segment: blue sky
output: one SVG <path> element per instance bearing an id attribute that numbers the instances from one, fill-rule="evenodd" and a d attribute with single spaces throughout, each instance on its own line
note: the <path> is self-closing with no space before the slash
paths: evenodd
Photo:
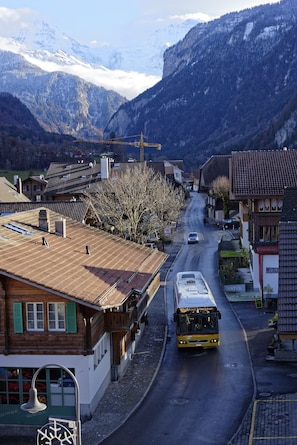
<path id="1" fill-rule="evenodd" d="M 22 47 L 7 45 L 5 37 L 18 36 L 32 27 L 32 22 L 43 20 L 52 27 L 83 44 L 99 49 L 106 45 L 122 49 L 126 46 L 127 54 L 131 48 L 139 47 L 143 49 L 140 57 L 149 52 L 150 38 L 155 30 L 192 18 L 198 21 L 207 21 L 221 16 L 226 13 L 240 10 L 261 4 L 278 2 L 279 0 L 205 0 L 0 0 L 0 33 L 1 49 L 22 53 Z M 64 71 L 70 74 L 76 75 L 108 90 L 113 90 L 130 100 L 157 83 L 161 78 L 161 74 L 153 75 L 145 73 L 145 69 L 133 69 L 128 71 L 118 70 L 110 70 L 84 66 L 74 63 L 64 65 Z M 61 65 L 26 56 L 26 60 L 49 72 L 61 71 Z M 176 42 L 164 42 L 167 46 Z"/>
<path id="2" fill-rule="evenodd" d="M 96 42 L 100 45 L 107 43 L 118 46 L 136 40 L 140 40 L 155 27 L 156 22 L 164 25 L 176 22 L 185 17 L 195 17 L 202 20 L 211 19 L 232 11 L 236 11 L 261 4 L 278 2 L 278 0 L 176 0 L 52 0 L 0 0 L 0 19 L 1 33 L 3 37 L 6 29 L 19 28 L 35 18 L 42 18 L 50 24 L 57 27 L 66 34 L 82 43 Z"/>

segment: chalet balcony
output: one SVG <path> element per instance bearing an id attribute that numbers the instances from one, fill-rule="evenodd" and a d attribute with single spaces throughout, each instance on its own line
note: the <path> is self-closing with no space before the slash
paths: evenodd
<path id="1" fill-rule="evenodd" d="M 249 236 L 250 241 L 253 246 L 257 247 L 266 246 L 278 246 L 278 227 L 280 216 L 279 214 L 258 213 L 254 213 L 252 218 L 250 219 Z"/>
<path id="2" fill-rule="evenodd" d="M 105 312 L 105 327 L 106 331 L 111 332 L 129 331 L 133 327 L 134 323 L 139 322 L 141 318 L 144 314 L 146 310 L 148 305 L 149 299 L 148 294 L 138 301 L 131 302 L 126 312 Z"/>

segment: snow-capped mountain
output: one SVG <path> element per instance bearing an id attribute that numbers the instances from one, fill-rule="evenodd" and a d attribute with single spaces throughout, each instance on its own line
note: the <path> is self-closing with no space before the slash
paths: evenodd
<path id="1" fill-rule="evenodd" d="M 235 150 L 283 149 L 297 149 L 297 95 L 296 90 L 297 68 L 297 24 L 296 3 L 289 0 L 283 0 L 278 3 L 264 5 L 229 14 L 205 24 L 199 24 L 190 30 L 182 41 L 171 47 L 164 54 L 163 78 L 157 85 L 130 101 L 124 103 L 111 118 L 105 130 L 105 136 L 113 133 L 123 135 L 138 134 L 142 131 L 150 140 L 158 141 L 162 146 L 162 154 L 170 159 L 183 159 L 186 168 L 190 168 L 194 165 L 201 165 L 213 154 L 225 154 Z"/>
<path id="2" fill-rule="evenodd" d="M 128 99 L 132 99 L 158 82 L 162 78 L 163 60 L 163 54 L 166 49 L 183 38 L 186 34 L 197 22 L 193 20 L 188 20 L 178 25 L 171 25 L 167 28 L 159 27 L 148 37 L 145 43 L 141 45 L 136 41 L 135 46 L 117 47 L 106 46 L 94 47 L 84 45 L 60 31 L 55 27 L 43 21 L 34 21 L 31 27 L 10 36 L 1 37 L 0 29 L 0 49 L 16 53 L 24 57 L 26 61 L 48 72 L 62 71 L 68 74 L 76 75 L 87 81 L 109 90 L 113 90 Z"/>

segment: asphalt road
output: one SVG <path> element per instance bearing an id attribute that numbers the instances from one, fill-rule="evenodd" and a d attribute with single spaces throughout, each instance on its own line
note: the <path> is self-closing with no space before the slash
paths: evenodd
<path id="1" fill-rule="evenodd" d="M 217 252 L 219 232 L 203 226 L 203 201 L 200 195 L 194 194 L 184 219 L 184 245 L 167 278 L 167 290 L 166 294 L 168 318 L 168 341 L 162 365 L 151 391 L 139 408 L 118 431 L 104 441 L 104 445 L 114 444 L 119 445 L 147 445 L 151 444 L 176 445 L 183 443 L 190 445 L 225 445 L 237 429 L 253 397 L 254 384 L 249 355 L 244 335 L 240 323 L 220 287 L 217 269 Z M 221 336 L 221 346 L 216 350 L 177 350 L 174 335 L 172 280 L 177 271 L 199 269 L 205 276 L 215 296 L 222 318 L 220 322 Z M 200 238 L 199 244 L 187 244 L 186 240 L 188 231 L 198 231 Z"/>

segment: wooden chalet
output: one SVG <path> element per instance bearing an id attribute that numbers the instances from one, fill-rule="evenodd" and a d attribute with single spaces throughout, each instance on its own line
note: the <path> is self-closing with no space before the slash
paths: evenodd
<path id="1" fill-rule="evenodd" d="M 17 182 L 19 190 L 23 192 L 23 194 L 27 196 L 31 201 L 36 201 L 38 202 L 43 201 L 44 197 L 44 193 L 47 185 L 47 181 L 45 180 L 44 175 L 40 174 L 42 175 L 34 175 L 30 176 L 24 180 L 22 182 L 20 178 L 17 178 Z"/>
<path id="2" fill-rule="evenodd" d="M 230 180 L 231 198 L 239 202 L 239 208 L 241 223 L 241 245 L 249 250 L 251 270 L 253 281 L 254 289 L 260 292 L 264 300 L 276 299 L 278 292 L 279 250 L 278 242 L 279 238 L 279 225 L 283 204 L 284 194 L 286 187 L 297 187 L 297 150 L 285 150 L 233 152 L 230 161 Z"/>
<path id="3" fill-rule="evenodd" d="M 55 368 L 44 369 L 37 383 L 42 397 L 46 402 L 48 409 L 36 416 L 21 411 L 19 405 L 27 401 L 31 378 L 36 369 L 50 363 L 60 364 L 71 370 L 77 378 L 81 392 L 81 409 L 82 419 L 90 418 L 109 383 L 122 375 L 145 325 L 146 311 L 160 284 L 159 270 L 167 256 L 163 253 L 125 240 L 91 227 L 45 207 L 29 210 L 0 217 L 0 378 L 0 424 L 44 424 L 49 416 L 67 416 L 75 413 L 75 399 L 74 388 L 62 371 Z"/>

